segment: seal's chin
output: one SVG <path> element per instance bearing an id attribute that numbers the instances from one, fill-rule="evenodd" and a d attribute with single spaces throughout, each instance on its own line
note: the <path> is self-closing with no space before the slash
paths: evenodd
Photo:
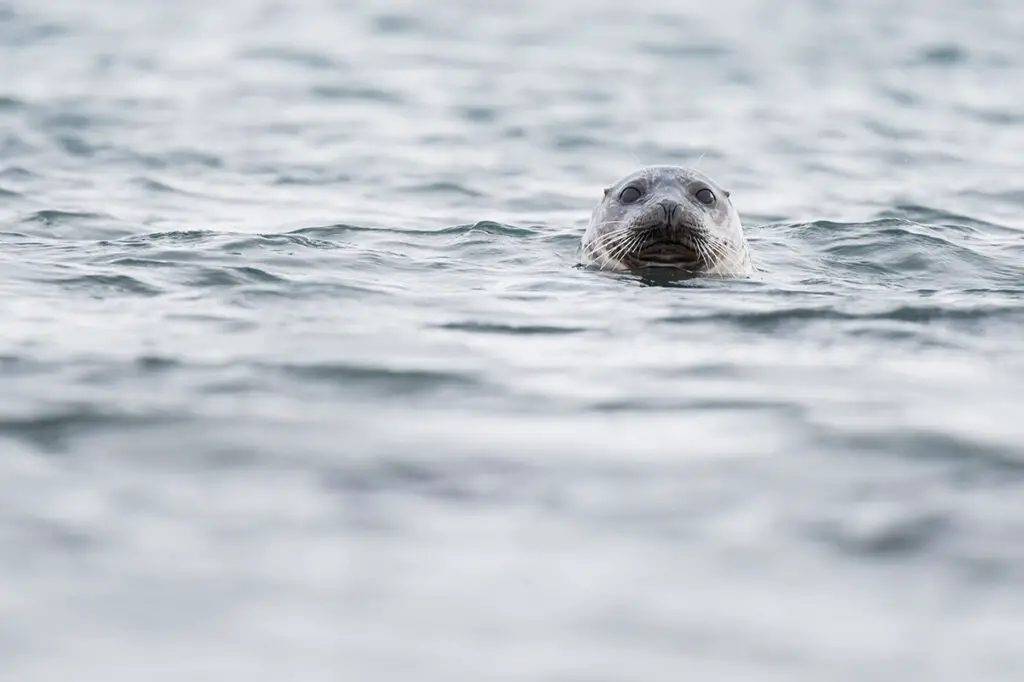
<path id="1" fill-rule="evenodd" d="M 646 244 L 632 255 L 639 265 L 651 267 L 669 267 L 687 269 L 697 268 L 700 264 L 700 256 L 693 245 L 681 241 L 669 240 L 659 240 Z"/>

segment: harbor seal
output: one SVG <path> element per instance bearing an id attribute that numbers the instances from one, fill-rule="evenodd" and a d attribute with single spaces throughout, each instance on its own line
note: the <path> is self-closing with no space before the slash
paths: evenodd
<path id="1" fill-rule="evenodd" d="M 594 210 L 582 240 L 582 264 L 602 270 L 626 271 L 662 268 L 700 275 L 730 277 L 749 275 L 752 271 L 749 249 L 738 213 L 731 201 L 730 193 L 702 173 L 690 168 L 662 165 L 640 168 L 604 190 L 604 198 Z"/>

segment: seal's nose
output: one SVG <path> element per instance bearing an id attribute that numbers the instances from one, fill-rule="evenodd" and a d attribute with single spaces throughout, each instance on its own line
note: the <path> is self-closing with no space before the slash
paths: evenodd
<path id="1" fill-rule="evenodd" d="M 672 224 L 675 220 L 675 215 L 681 208 L 677 202 L 670 200 L 665 200 L 658 203 L 663 209 L 665 213 L 665 219 L 667 223 Z"/>

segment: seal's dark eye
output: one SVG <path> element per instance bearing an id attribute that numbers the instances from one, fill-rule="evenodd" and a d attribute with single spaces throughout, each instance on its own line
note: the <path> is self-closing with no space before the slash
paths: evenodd
<path id="1" fill-rule="evenodd" d="M 635 202 L 641 198 L 642 194 L 641 190 L 634 186 L 628 186 L 622 190 L 619 196 L 620 201 L 627 204 Z"/>
<path id="2" fill-rule="evenodd" d="M 695 196 L 701 203 L 709 206 L 715 203 L 716 198 L 713 192 L 707 188 L 702 188 L 696 192 Z"/>

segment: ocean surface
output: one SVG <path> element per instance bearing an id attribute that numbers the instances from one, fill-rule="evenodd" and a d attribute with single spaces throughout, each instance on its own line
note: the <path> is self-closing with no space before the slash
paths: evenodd
<path id="1" fill-rule="evenodd" d="M 4 682 L 212 680 L 350 682 L 1007 681 L 1024 680 L 1024 11 L 1016 0 L 720 0 L 714 2 L 311 0 L 0 0 L 0 677 Z M 751 279 L 655 282 L 579 268 L 579 239 L 603 188 L 642 164 L 694 165 L 728 188 L 745 224 L 757 270 Z"/>

